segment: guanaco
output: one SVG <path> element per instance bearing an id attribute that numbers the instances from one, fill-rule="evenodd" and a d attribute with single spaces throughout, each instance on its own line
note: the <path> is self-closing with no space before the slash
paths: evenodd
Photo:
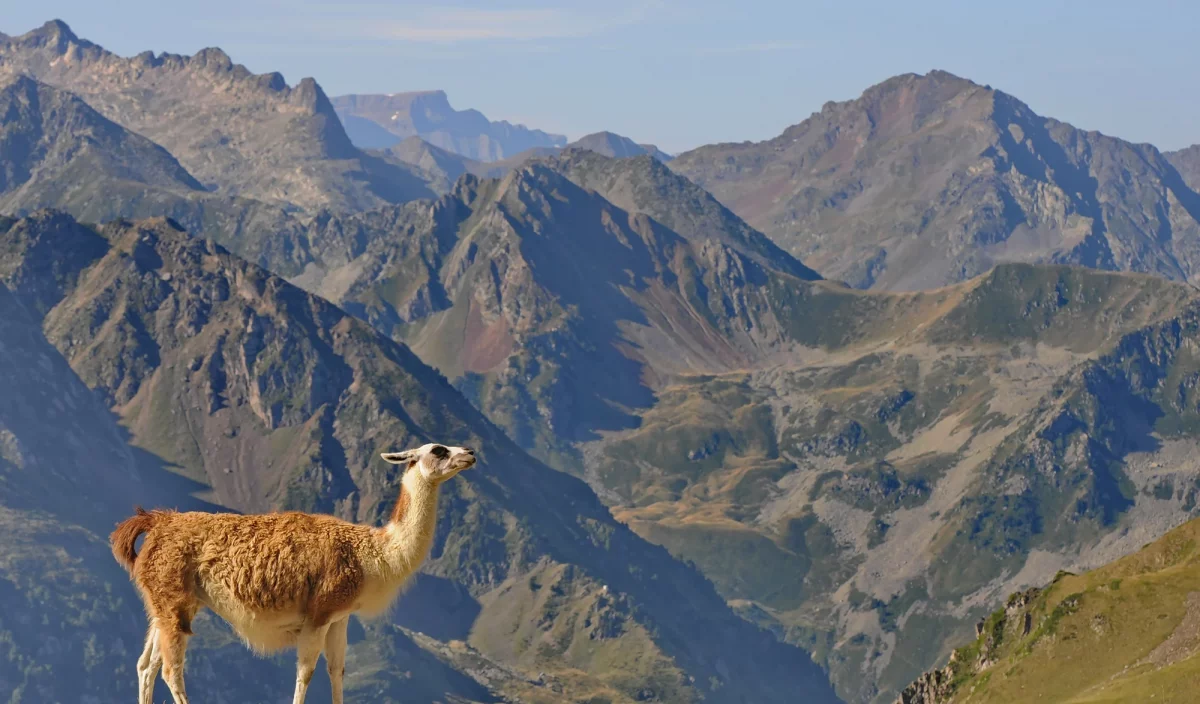
<path id="1" fill-rule="evenodd" d="M 227 621 L 249 647 L 262 654 L 294 646 L 298 652 L 294 704 L 303 704 L 319 656 L 324 652 L 335 704 L 342 704 L 348 619 L 353 613 L 368 617 L 384 613 L 428 555 L 435 533 L 439 485 L 476 463 L 475 452 L 470 448 L 428 444 L 415 449 L 381 454 L 386 462 L 405 465 L 399 496 L 386 525 L 379 527 L 353 524 L 328 515 L 288 512 L 253 515 L 137 509 L 136 514 L 118 525 L 109 539 L 116 560 L 129 572 L 145 604 L 150 622 L 144 649 L 138 661 L 139 704 L 151 704 L 155 680 L 160 670 L 176 704 L 187 704 L 183 675 L 186 648 L 194 615 L 205 606 Z M 140 554 L 134 544 L 144 533 Z"/>

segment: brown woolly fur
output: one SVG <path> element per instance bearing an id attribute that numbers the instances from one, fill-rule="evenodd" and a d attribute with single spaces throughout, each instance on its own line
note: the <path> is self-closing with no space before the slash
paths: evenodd
<path id="1" fill-rule="evenodd" d="M 186 704 L 182 667 L 192 619 L 201 608 L 209 608 L 226 620 L 250 647 L 261 653 L 296 646 L 299 659 L 294 704 L 302 703 L 318 657 L 324 650 L 334 690 L 334 704 L 340 704 L 346 628 L 350 614 L 375 615 L 384 612 L 430 551 L 436 520 L 437 486 L 475 463 L 474 450 L 431 444 L 408 452 L 383 454 L 385 461 L 407 465 L 397 503 L 388 524 L 380 528 L 353 524 L 330 516 L 293 512 L 253 515 L 138 510 L 115 528 L 110 539 L 115 559 L 129 571 L 146 605 L 151 623 L 144 652 L 138 663 L 140 704 L 150 704 L 159 667 L 177 704 Z M 143 533 L 145 537 L 140 554 L 134 544 Z"/>
<path id="2" fill-rule="evenodd" d="M 136 509 L 135 515 L 119 524 L 110 536 L 110 541 L 115 559 L 128 571 L 132 571 L 137 557 L 135 546 L 137 538 L 151 529 L 157 517 L 168 513 L 163 511 L 146 512 L 139 505 Z"/>

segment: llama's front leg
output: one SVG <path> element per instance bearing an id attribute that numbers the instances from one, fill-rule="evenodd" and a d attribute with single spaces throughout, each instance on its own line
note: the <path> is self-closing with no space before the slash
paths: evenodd
<path id="1" fill-rule="evenodd" d="M 312 629 L 305 627 L 300 634 L 297 644 L 297 675 L 296 686 L 293 704 L 303 704 L 306 696 L 308 687 L 315 671 L 316 664 L 323 649 L 326 635 L 329 627 L 327 625 L 318 629 Z"/>
<path id="2" fill-rule="evenodd" d="M 348 616 L 330 625 L 325 640 L 325 648 L 324 652 L 331 685 L 332 697 L 332 704 L 343 704 L 343 681 L 347 640 Z"/>
<path id="3" fill-rule="evenodd" d="M 137 666 L 139 685 L 139 704 L 152 704 L 154 684 L 162 664 L 162 655 L 158 645 L 158 633 L 156 623 L 151 620 L 147 634 L 143 652 L 138 661 Z"/>

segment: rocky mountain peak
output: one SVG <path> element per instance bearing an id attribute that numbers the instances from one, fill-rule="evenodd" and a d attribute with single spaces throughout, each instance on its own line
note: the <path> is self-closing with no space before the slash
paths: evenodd
<path id="1" fill-rule="evenodd" d="M 603 131 L 586 135 L 567 145 L 566 149 L 586 149 L 611 158 L 629 158 L 645 155 L 649 155 L 660 161 L 669 161 L 674 157 L 649 144 L 639 144 L 627 137 L 608 131 Z"/>
<path id="2" fill-rule="evenodd" d="M 37 28 L 17 37 L 17 41 L 25 45 L 33 47 L 48 47 L 63 54 L 71 44 L 83 46 L 92 46 L 89 42 L 81 41 L 64 21 L 54 18 Z"/>
<path id="3" fill-rule="evenodd" d="M 228 54 L 218 47 L 207 47 L 198 51 L 193 57 L 193 61 L 204 67 L 210 67 L 219 70 L 230 70 L 234 64 Z"/>
<path id="4" fill-rule="evenodd" d="M 1129 143 L 1040 116 L 1015 97 L 943 71 L 897 76 L 868 89 L 856 100 L 833 103 L 766 142 L 704 146 L 673 159 L 670 167 L 705 188 L 741 217 L 826 276 L 864 288 L 917 290 L 965 280 L 1005 261 L 1077 263 L 1106 269 L 1153 272 L 1181 280 L 1198 276 L 1194 251 L 1200 246 L 1200 198 L 1153 147 Z"/>
<path id="5" fill-rule="evenodd" d="M 336 114 L 331 103 L 324 92 L 314 78 L 306 77 L 301 80 L 292 91 L 291 100 L 293 104 L 304 106 L 314 114 L 322 114 L 330 116 L 336 119 Z"/>
<path id="6" fill-rule="evenodd" d="M 646 150 L 629 138 L 607 131 L 603 131 L 584 136 L 574 142 L 570 146 L 583 149 L 588 149 L 607 156 L 617 158 L 639 156 L 647 153 Z"/>
<path id="7" fill-rule="evenodd" d="M 419 91 L 399 95 L 403 96 L 402 100 L 407 99 L 410 105 L 420 106 L 420 108 L 438 113 L 448 112 L 453 110 L 450 104 L 447 93 L 443 90 L 439 90 Z"/>
<path id="8" fill-rule="evenodd" d="M 590 149 L 571 147 L 556 155 L 538 160 L 586 189 L 594 190 L 615 205 L 629 212 L 646 215 L 691 241 L 715 240 L 733 248 L 768 268 L 783 272 L 802 279 L 813 280 L 821 277 L 758 231 L 750 227 L 700 187 L 671 170 L 661 159 L 649 153 L 622 159 L 610 158 Z"/>
<path id="9" fill-rule="evenodd" d="M 52 24 L 18 39 L 0 42 L 0 75 L 28 74 L 42 82 L 91 102 L 105 118 L 168 149 L 208 190 L 303 209 L 329 207 L 345 210 L 362 209 L 432 195 L 405 166 L 382 163 L 359 152 L 352 144 L 327 97 L 313 79 L 304 79 L 291 89 L 278 73 L 255 75 L 217 48 L 206 48 L 189 57 L 145 52 L 131 58 L 120 57 L 88 42 L 67 38 L 66 27 Z M 56 47 L 65 43 L 77 48 L 64 53 Z"/>
<path id="10" fill-rule="evenodd" d="M 952 112 L 967 110 L 982 118 L 988 114 L 992 97 L 997 91 L 944 71 L 934 70 L 926 74 L 909 73 L 893 77 L 868 88 L 856 99 L 840 102 L 828 102 L 809 120 L 787 129 L 776 141 L 788 142 L 807 132 L 813 119 L 825 122 L 836 122 L 844 130 L 887 137 L 909 134 L 936 119 L 944 119 Z"/>
<path id="11" fill-rule="evenodd" d="M 90 218 L 109 219 L 117 208 L 133 204 L 143 191 L 159 191 L 159 204 L 168 190 L 180 194 L 203 193 L 203 188 L 169 153 L 151 141 L 108 120 L 74 94 L 43 84 L 24 74 L 0 77 L 0 212 L 19 213 L 50 206 L 69 208 Z"/>

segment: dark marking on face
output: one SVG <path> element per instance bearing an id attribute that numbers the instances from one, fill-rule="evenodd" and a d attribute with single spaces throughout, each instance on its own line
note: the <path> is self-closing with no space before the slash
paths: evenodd
<path id="1" fill-rule="evenodd" d="M 446 459 L 450 454 L 449 450 L 445 447 L 440 445 L 436 445 L 430 449 L 430 453 L 435 457 L 439 459 Z"/>

